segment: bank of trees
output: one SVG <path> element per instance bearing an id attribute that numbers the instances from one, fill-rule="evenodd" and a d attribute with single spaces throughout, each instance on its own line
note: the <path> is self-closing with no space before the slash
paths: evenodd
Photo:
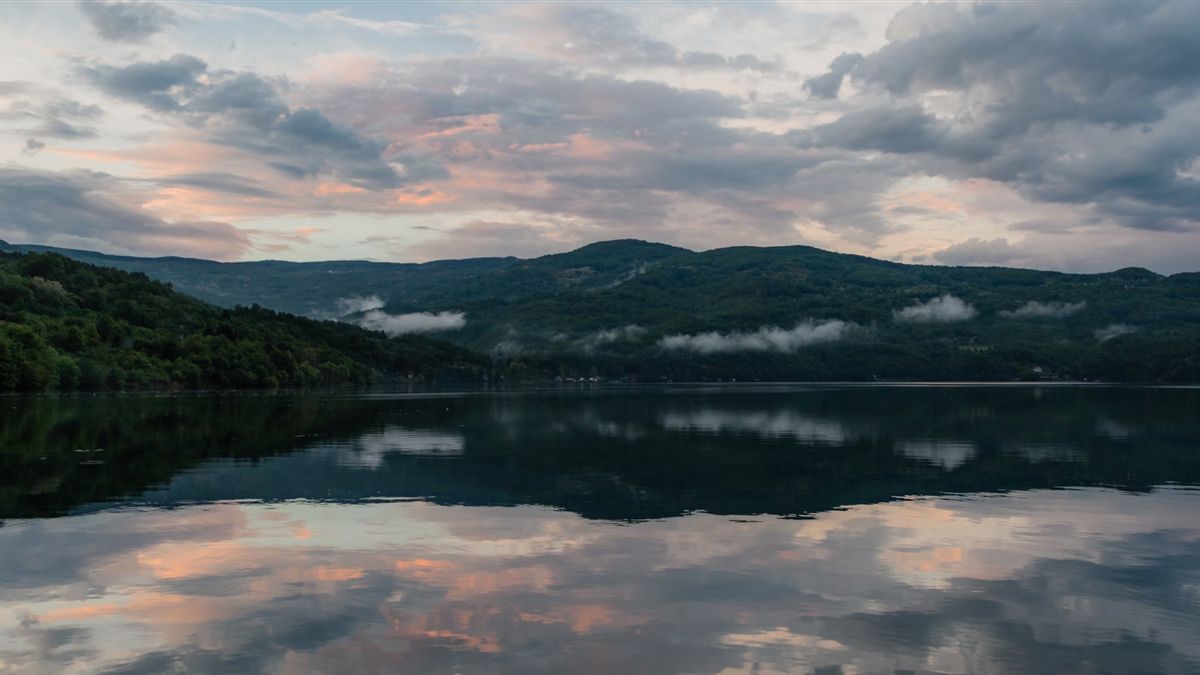
<path id="1" fill-rule="evenodd" d="M 300 387 L 366 383 L 385 375 L 480 378 L 490 365 L 485 358 L 466 349 L 419 337 L 391 338 L 350 325 L 305 319 L 258 308 L 219 309 L 178 293 L 168 286 L 142 275 L 86 265 L 56 254 L 0 254 L 0 391 L 147 388 L 217 388 Z"/>

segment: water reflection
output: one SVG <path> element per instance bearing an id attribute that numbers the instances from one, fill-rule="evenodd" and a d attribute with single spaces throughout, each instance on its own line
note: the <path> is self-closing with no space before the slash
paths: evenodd
<path id="1" fill-rule="evenodd" d="M 837 420 L 816 419 L 798 414 L 790 410 L 767 412 L 736 410 L 708 407 L 686 412 L 671 411 L 663 414 L 660 423 L 664 429 L 674 431 L 688 431 L 712 434 L 732 433 L 754 434 L 766 438 L 790 439 L 809 444 L 825 443 L 830 444 L 843 444 L 853 436 Z"/>
<path id="2" fill-rule="evenodd" d="M 464 451 L 464 438 L 458 434 L 419 429 L 410 429 L 389 425 L 381 431 L 364 434 L 358 438 L 347 453 L 345 446 L 337 446 L 337 463 L 345 465 L 366 467 L 374 469 L 381 468 L 388 454 L 395 454 L 422 457 L 460 457 Z"/>
<path id="3" fill-rule="evenodd" d="M 427 399 L 274 397 L 50 400 L 9 401 L 21 414 L 0 419 L 0 507 L 7 519 L 0 528 L 0 672 L 158 672 L 871 673 L 1200 673 L 1200 522 L 1200 411 L 1195 390 L 960 390 L 821 388 L 812 390 L 474 396 Z"/>
<path id="4" fill-rule="evenodd" d="M 1173 489 L 1142 496 L 1092 489 L 1072 492 L 1041 491 L 976 499 L 914 499 L 831 511 L 809 520 L 762 518 L 746 521 L 702 514 L 629 526 L 591 522 L 573 514 L 539 507 L 465 508 L 414 502 L 363 504 L 223 504 L 174 510 L 107 511 L 65 520 L 21 521 L 0 530 L 4 612 L 0 614 L 0 659 L 8 670 L 159 672 L 177 667 L 208 672 L 635 672 L 793 672 L 840 665 L 844 672 L 1088 672 L 1194 672 L 1200 658 L 1200 532 L 1194 518 L 1200 494 Z"/>
<path id="5" fill-rule="evenodd" d="M 896 446 L 897 452 L 903 456 L 939 466 L 946 470 L 953 470 L 975 457 L 978 451 L 973 444 L 964 442 L 927 439 L 920 440 L 908 440 L 900 441 Z"/>

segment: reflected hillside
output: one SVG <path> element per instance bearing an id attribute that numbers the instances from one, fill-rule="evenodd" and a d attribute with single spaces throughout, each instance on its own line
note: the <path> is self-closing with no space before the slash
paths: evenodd
<path id="1" fill-rule="evenodd" d="M 637 521 L 689 513 L 804 515 L 848 505 L 882 502 L 898 496 L 1079 486 L 1112 486 L 1139 492 L 1164 483 L 1200 484 L 1200 391 L 1187 389 L 883 387 L 625 390 L 460 395 L 430 398 L 307 396 L 148 398 L 4 399 L 10 412 L 0 423 L 0 513 L 5 517 L 56 515 L 118 502 L 164 505 L 237 499 L 357 501 L 377 499 L 423 499 L 443 504 L 552 506 L 593 518 Z"/>
<path id="2" fill-rule="evenodd" d="M 65 514 L 73 506 L 134 496 L 212 458 L 258 461 L 276 454 L 293 452 L 318 437 L 369 426 L 375 418 L 371 411 L 338 399 L 269 396 L 122 397 L 113 396 L 0 398 L 5 414 L 0 417 L 0 512 L 6 517 Z"/>

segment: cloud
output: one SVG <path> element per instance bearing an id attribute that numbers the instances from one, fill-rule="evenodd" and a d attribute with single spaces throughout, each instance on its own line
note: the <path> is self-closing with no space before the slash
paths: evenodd
<path id="1" fill-rule="evenodd" d="M 636 22 L 637 15 L 620 12 L 610 6 L 580 3 L 518 5 L 499 16 L 487 15 L 488 26 L 478 34 L 484 40 L 592 68 L 666 67 L 687 70 L 721 70 L 775 73 L 784 70 L 780 60 L 764 60 L 752 54 L 743 53 L 730 56 L 708 51 L 682 50 L 663 40 L 648 35 Z M 538 39 L 512 40 L 509 35 L 532 35 L 537 35 Z M 506 29 L 498 35 L 495 29 L 497 22 Z"/>
<path id="2" fill-rule="evenodd" d="M 1014 241 L 1001 237 L 992 239 L 972 238 L 932 253 L 931 257 L 940 264 L 959 265 L 1010 266 L 1040 269 L 1066 269 L 1079 272 L 1095 273 L 1108 272 L 1137 264 L 1165 273 L 1196 271 L 1200 244 L 1200 232 L 1159 232 L 1152 235 L 1115 225 L 1090 226 L 1068 229 L 1061 224 L 1020 223 L 1011 227 L 1020 227 L 1024 232 L 1021 239 Z"/>
<path id="3" fill-rule="evenodd" d="M 185 254 L 222 259 L 237 258 L 250 248 L 251 242 L 247 233 L 224 222 L 168 222 L 138 208 L 121 204 L 114 195 L 120 191 L 120 183 L 108 175 L 83 171 L 69 172 L 48 172 L 17 168 L 0 168 L 0 228 L 8 237 L 31 242 L 48 243 L 90 242 L 106 248 L 150 254 Z"/>
<path id="4" fill-rule="evenodd" d="M 419 63 L 385 70 L 383 90 L 353 86 L 328 91 L 313 102 L 333 119 L 352 119 L 375 107 L 390 113 L 376 123 L 402 137 L 416 135 L 415 144 L 440 160 L 454 178 L 438 186 L 449 198 L 438 203 L 446 210 L 514 213 L 511 217 L 477 219 L 495 223 L 555 219 L 567 233 L 536 248 L 561 250 L 561 241 L 577 242 L 634 235 L 683 243 L 694 237 L 705 244 L 763 242 L 791 228 L 798 208 L 817 208 L 834 214 L 842 202 L 820 176 L 800 175 L 823 161 L 818 152 L 806 152 L 782 142 L 777 135 L 732 128 L 724 122 L 747 116 L 746 100 L 719 92 L 547 67 L 541 62 L 488 56 Z M 434 257 L 469 255 L 486 245 L 483 254 L 511 253 L 502 243 L 484 244 L 454 232 Z M 459 226 L 470 236 L 482 228 Z M 851 196 L 844 203 L 862 204 Z"/>
<path id="5" fill-rule="evenodd" d="M 35 138 L 27 138 L 24 145 L 24 154 L 32 155 L 35 154 L 46 147 L 45 143 Z"/>
<path id="6" fill-rule="evenodd" d="M 932 254 L 935 259 L 943 263 L 954 265 L 1002 265 L 1011 264 L 1016 260 L 1026 256 L 1027 252 L 1013 245 L 1005 238 L 997 238 L 990 240 L 972 238 L 965 241 L 943 249 Z"/>
<path id="7" fill-rule="evenodd" d="M 80 125 L 56 118 L 46 118 L 38 125 L 26 130 L 29 133 L 50 137 L 68 140 L 92 138 L 97 136 L 96 130 L 89 126 Z"/>
<path id="8" fill-rule="evenodd" d="M 979 451 L 973 443 L 959 440 L 921 440 L 919 441 L 901 441 L 897 443 L 895 450 L 897 454 L 939 466 L 947 471 L 951 471 L 974 458 Z"/>
<path id="9" fill-rule="evenodd" d="M 593 69 L 490 54 L 399 63 L 373 61 L 371 78 L 343 78 L 301 83 L 212 67 L 194 56 L 179 54 L 168 58 L 120 64 L 86 63 L 79 69 L 85 79 L 110 96 L 141 105 L 176 127 L 171 133 L 241 153 L 278 174 L 255 185 L 197 177 L 232 173 L 227 160 L 203 160 L 187 168 L 188 186 L 214 194 L 205 198 L 214 210 L 231 188 L 260 200 L 242 208 L 287 213 L 318 209 L 383 213 L 401 211 L 455 214 L 438 222 L 445 237 L 421 242 L 411 235 L 397 253 L 423 257 L 545 253 L 596 240 L 634 236 L 700 246 L 778 242 L 799 221 L 822 220 L 858 233 L 887 231 L 889 226 L 860 194 L 894 180 L 882 163 L 849 177 L 821 166 L 831 155 L 782 143 L 780 135 L 727 124 L 748 117 L 748 99 L 708 89 L 612 75 Z M 332 195 L 292 184 L 315 181 L 340 183 L 347 189 Z M 680 61 L 712 61 L 679 49 Z M 755 65 L 747 58 L 729 57 L 737 68 Z M 522 231 L 515 237 L 491 237 L 502 229 Z M 237 175 L 256 175 L 240 166 Z"/>
<path id="10" fill-rule="evenodd" d="M 424 312 L 393 315 L 378 309 L 370 309 L 352 321 L 369 330 L 381 331 L 391 336 L 403 334 L 455 330 L 466 325 L 465 314 L 457 312 L 440 312 L 436 313 Z"/>
<path id="11" fill-rule="evenodd" d="M 88 3 L 84 13 L 174 12 L 187 19 L 180 36 L 190 53 L 128 50 L 73 60 L 73 72 L 108 97 L 142 106 L 157 125 L 144 124 L 123 104 L 100 120 L 27 107 L 16 135 L 52 143 L 40 162 L 70 150 L 57 141 L 91 139 L 89 150 L 112 140 L 143 156 L 173 144 L 211 145 L 211 153 L 188 154 L 185 166 L 134 164 L 142 177 L 176 189 L 156 201 L 160 213 L 194 213 L 197 221 L 302 214 L 346 216 L 360 228 L 358 214 L 428 214 L 402 223 L 435 227 L 446 236 L 423 242 L 415 231 L 393 232 L 396 253 L 435 257 L 545 253 L 600 239 L 639 237 L 698 247 L 803 243 L 898 260 L 923 255 L 951 264 L 1038 264 L 1075 270 L 1091 268 L 1099 243 L 1048 249 L 1031 244 L 1020 223 L 1037 220 L 1047 232 L 1122 227 L 1158 247 L 1145 233 L 1199 233 L 1200 77 L 1191 66 L 1199 50 L 1186 30 L 1200 15 L 1194 3 L 1108 3 L 1103 6 L 1039 3 L 892 6 L 832 11 L 769 5 L 705 7 L 665 5 L 645 13 L 613 5 L 572 3 L 515 5 L 437 15 L 423 25 L 351 9 L 286 12 L 247 6 Z M 924 182 L 942 183 L 960 211 L 936 214 L 896 208 L 897 191 Z M 33 83 L 0 83 L 0 96 L 46 99 Z M 1143 245 L 1112 250 L 1145 266 L 1164 258 Z M 1004 191 L 1012 198 L 993 211 L 972 199 L 984 190 Z M 373 230 L 348 234 L 340 243 L 356 247 Z M 1170 246 L 1172 267 L 1187 246 Z"/>
<path id="12" fill-rule="evenodd" d="M 441 432 L 428 429 L 413 429 L 388 424 L 382 431 L 363 434 L 356 439 L 352 449 L 338 448 L 338 464 L 377 470 L 383 467 L 389 455 L 447 458 L 462 456 L 465 446 L 465 438 L 460 434 Z"/>
<path id="13" fill-rule="evenodd" d="M 1097 340 L 1102 342 L 1124 335 L 1137 332 L 1139 328 L 1127 324 L 1115 323 L 1094 331 L 1094 335 Z"/>
<path id="14" fill-rule="evenodd" d="M 209 143 L 235 148 L 260 158 L 263 163 L 294 179 L 326 175 L 351 186 L 377 190 L 399 187 L 409 183 L 449 177 L 440 162 L 426 155 L 403 150 L 388 155 L 388 143 L 368 138 L 348 127 L 335 123 L 314 107 L 290 107 L 281 97 L 282 82 L 270 80 L 253 73 L 210 69 L 205 62 L 191 55 L 177 54 L 165 60 L 134 63 L 119 67 L 102 64 L 81 67 L 82 74 L 102 91 L 116 98 L 138 103 L 155 112 L 170 116 L 205 133 Z"/>
<path id="15" fill-rule="evenodd" d="M 1178 606 L 1191 601 L 1187 572 L 1196 552 L 1194 502 L 1185 490 L 1127 491 L 1091 489 L 1028 491 L 979 499 L 917 497 L 830 509 L 804 517 L 736 517 L 698 513 L 631 523 L 589 521 L 565 509 L 536 506 L 476 508 L 417 500 L 362 500 L 337 507 L 295 500 L 285 513 L 265 500 L 119 510 L 24 522 L 4 530 L 4 593 L 14 607 L 7 660 L 61 671 L 101 664 L 111 671 L 162 672 L 181 662 L 193 670 L 272 670 L 377 672 L 394 669 L 396 641 L 404 640 L 406 664 L 414 673 L 444 670 L 447 649 L 470 672 L 512 669 L 513 657 L 503 646 L 546 640 L 538 656 L 544 671 L 592 673 L 597 649 L 611 661 L 648 672 L 699 672 L 759 663 L 769 671 L 962 671 L 967 660 L 978 673 L 1083 671 L 1096 662 L 1112 663 L 1114 671 L 1187 672 L 1195 659 L 1196 617 Z M 477 473 L 381 456 L 383 477 L 316 461 L 345 461 L 359 444 L 339 438 L 311 451 L 277 459 L 254 471 L 239 464 L 236 482 L 182 472 L 166 495 L 176 500 L 231 493 L 233 484 L 254 494 L 277 495 L 284 471 L 298 472 L 297 492 L 308 483 L 350 485 L 363 495 L 373 485 L 408 487 L 411 474 L 457 477 L 466 503 L 532 502 L 506 472 L 496 472 L 482 491 Z M 442 444 L 452 451 L 454 430 L 411 429 L 383 425 L 381 448 Z M 780 476 L 773 490 L 794 489 L 774 503 L 757 491 L 741 502 L 771 513 L 805 495 Z M 681 470 L 676 509 L 702 510 L 707 492 Z M 1059 533 L 1057 556 L 1028 543 L 1030 531 Z M 1059 588 L 1077 589 L 1090 611 L 1064 606 Z M 154 644 L 134 650 L 121 638 L 137 631 L 154 634 Z M 969 630 L 975 640 L 967 657 L 945 643 Z M 785 622 L 799 602 L 811 604 L 812 615 Z M 390 432 L 448 436 L 443 440 L 385 437 Z M 705 598 L 705 612 L 679 611 L 699 597 Z M 640 474 L 607 473 L 637 487 Z M 840 489 L 832 497 L 859 497 L 860 490 Z M 587 473 L 568 485 L 597 485 Z M 1117 650 L 1105 636 L 1127 636 Z M 761 417 L 788 417 L 790 411 L 770 411 Z M 1096 641 L 1071 638 L 1099 631 Z M 1144 620 L 1174 613 L 1176 621 Z"/>
<path id="16" fill-rule="evenodd" d="M 207 71 L 207 64 L 196 57 L 184 54 L 177 54 L 167 59 L 151 62 L 138 62 L 122 67 L 102 65 L 82 67 L 82 72 L 101 90 L 116 98 L 140 103 L 150 109 L 162 112 L 183 111 L 186 103 L 206 86 L 197 79 Z"/>
<path id="17" fill-rule="evenodd" d="M 492 347 L 489 353 L 493 356 L 500 358 L 506 358 L 516 356 L 525 352 L 525 347 L 521 342 L 518 336 L 515 333 L 502 340 Z"/>
<path id="18" fill-rule="evenodd" d="M 973 307 L 964 301 L 950 294 L 946 294 L 923 303 L 918 303 L 894 312 L 894 320 L 901 322 L 924 323 L 943 323 L 963 321 L 973 318 L 977 313 Z"/>
<path id="19" fill-rule="evenodd" d="M 634 324 L 630 324 L 621 327 L 597 331 L 586 335 L 577 341 L 587 352 L 602 346 L 617 342 L 638 340 L 648 332 L 645 328 Z"/>
<path id="20" fill-rule="evenodd" d="M 863 61 L 863 55 L 856 53 L 842 53 L 831 62 L 828 70 L 825 74 L 811 78 L 805 81 L 804 88 L 817 97 L 829 99 L 837 97 L 845 77 L 849 73 Z"/>
<path id="21" fill-rule="evenodd" d="M 64 97 L 50 88 L 22 83 L 6 83 L 19 86 L 0 87 L 0 97 L 9 99 L 8 107 L 0 111 L 0 120 L 28 121 L 33 122 L 33 126 L 24 128 L 21 132 L 32 136 L 50 137 L 70 140 L 96 137 L 97 131 L 91 124 L 104 116 L 104 111 L 99 105 L 82 103 L 76 100 Z"/>
<path id="22" fill-rule="evenodd" d="M 937 263 L 960 265 L 994 265 L 1039 269 L 1066 269 L 1083 273 L 1103 273 L 1136 264 L 1167 274 L 1183 271 L 1195 271 L 1200 247 L 1200 232 L 1160 232 L 1149 234 L 1114 225 L 1067 227 L 1059 223 L 1032 222 L 1013 225 L 1023 231 L 1020 239 L 1012 240 L 1002 237 L 991 239 L 973 238 L 931 253 Z"/>
<path id="23" fill-rule="evenodd" d="M 1030 301 L 1015 310 L 998 312 L 1001 316 L 1013 318 L 1064 318 L 1080 311 L 1086 307 L 1087 303 L 1083 301 L 1074 303 Z"/>
<path id="24" fill-rule="evenodd" d="M 688 411 L 669 411 L 662 414 L 659 421 L 663 428 L 673 431 L 699 432 L 711 435 L 727 433 L 756 434 L 766 438 L 788 438 L 811 444 L 843 444 L 864 434 L 860 429 L 849 428 L 837 419 L 811 417 L 789 409 L 775 410 L 746 410 L 711 408 L 702 408 Z"/>
<path id="25" fill-rule="evenodd" d="M 524 258 L 564 252 L 585 244 L 588 231 L 558 219 L 539 216 L 524 222 L 469 221 L 461 226 L 440 231 L 433 238 L 414 244 L 409 244 L 377 238 L 370 243 L 384 245 L 400 259 L 433 260 L 492 256 L 498 253 Z"/>
<path id="26" fill-rule="evenodd" d="M 0 96 L 8 97 L 13 96 L 27 94 L 37 90 L 39 86 L 31 81 L 11 80 L 0 80 Z"/>
<path id="27" fill-rule="evenodd" d="M 1160 94 L 1200 82 L 1200 73 L 1189 67 L 1200 54 L 1200 49 L 1175 22 L 1192 22 L 1200 11 L 1186 3 L 1152 3 L 1106 6 L 1097 11 L 1079 12 L 1085 5 L 1070 3 L 1018 6 L 1000 4 L 973 6 L 912 5 L 895 16 L 888 30 L 889 43 L 877 52 L 867 55 L 855 70 L 855 75 L 899 95 L 942 89 L 963 90 L 985 81 L 1002 89 L 998 92 L 1026 95 L 1036 92 L 1051 94 L 1050 100 L 1025 111 L 1030 115 L 1075 118 L 1081 114 L 1094 121 L 1137 123 L 1162 118 Z M 1007 103 L 1002 112 L 1015 114 L 1022 103 L 1036 103 L 1025 99 Z M 1064 74 L 1076 78 L 1069 86 L 1058 86 Z M 1104 32 L 1121 25 L 1125 31 Z M 1151 49 L 1149 39 L 1159 40 Z"/>
<path id="28" fill-rule="evenodd" d="M 500 132 L 519 135 L 499 139 L 506 149 L 510 143 L 533 143 L 531 136 L 542 135 L 537 141 L 564 140 L 571 134 L 591 130 L 595 132 L 623 131 L 629 138 L 671 132 L 677 134 L 689 133 L 688 121 L 744 116 L 743 99 L 710 89 L 688 88 L 645 79 L 623 79 L 608 74 L 582 72 L 566 67 L 549 68 L 546 62 L 497 56 L 475 56 L 392 65 L 379 72 L 376 84 L 336 86 L 317 93 L 320 109 L 348 118 L 370 111 L 362 106 L 389 109 L 407 116 L 388 121 L 416 124 L 424 131 L 444 131 L 481 115 L 496 115 L 492 123 L 460 130 L 472 132 L 465 138 L 440 133 L 426 137 L 447 144 L 488 139 Z M 717 128 L 712 131 L 728 138 L 738 134 Z"/>
<path id="29" fill-rule="evenodd" d="M 849 112 L 833 122 L 818 127 L 810 133 L 816 146 L 832 146 L 853 150 L 870 150 L 894 153 L 908 153 L 933 150 L 940 142 L 940 131 L 936 120 L 916 104 L 899 107 L 879 107 Z"/>
<path id="30" fill-rule="evenodd" d="M 378 296 L 372 295 L 371 296 L 351 297 L 340 298 L 336 301 L 337 311 L 339 316 L 345 316 L 365 312 L 376 309 L 381 309 L 386 305 L 386 301 Z"/>
<path id="31" fill-rule="evenodd" d="M 915 4 L 897 13 L 887 31 L 888 44 L 873 53 L 836 59 L 826 74 L 808 80 L 813 95 L 835 96 L 844 77 L 854 78 L 863 92 L 840 118 L 800 136 L 821 146 L 905 155 L 911 170 L 952 179 L 983 178 L 1005 183 L 1032 201 L 1074 205 L 1087 217 L 1115 222 L 1125 227 L 1155 231 L 1199 228 L 1195 205 L 1200 204 L 1200 186 L 1188 169 L 1200 155 L 1200 107 L 1195 98 L 1200 72 L 1192 66 L 1200 56 L 1200 47 L 1182 27 L 1200 22 L 1200 4 L 1150 2 L 1109 4 L 1099 8 L 1068 3 L 971 4 Z M 871 109 L 862 106 L 879 100 L 883 93 L 888 103 Z M 859 154 L 858 162 L 874 161 L 870 154 Z"/>
<path id="32" fill-rule="evenodd" d="M 790 329 L 775 327 L 764 327 L 752 332 L 738 332 L 724 333 L 712 332 L 690 335 L 681 334 L 666 336 L 659 340 L 659 345 L 664 349 L 693 351 L 704 354 L 741 351 L 767 351 L 792 352 L 806 345 L 841 340 L 852 325 L 837 319 L 819 323 L 809 320 L 800 323 Z"/>
<path id="33" fill-rule="evenodd" d="M 79 8 L 98 35 L 108 41 L 122 43 L 139 43 L 175 24 L 177 19 L 176 13 L 167 7 L 153 2 L 114 2 L 106 0 L 81 0 L 78 4 Z"/>
<path id="34" fill-rule="evenodd" d="M 243 176 L 227 173 L 207 172 L 199 173 L 170 175 L 154 180 L 158 184 L 166 186 L 179 186 L 200 188 L 205 190 L 249 197 L 268 198 L 276 198 L 282 196 L 275 192 L 260 186 L 256 180 Z"/>

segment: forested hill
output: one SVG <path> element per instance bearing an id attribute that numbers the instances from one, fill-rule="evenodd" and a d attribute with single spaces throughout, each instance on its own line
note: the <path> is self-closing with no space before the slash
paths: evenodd
<path id="1" fill-rule="evenodd" d="M 600 288 L 615 285 L 642 272 L 661 260 L 688 250 L 668 245 L 631 240 L 596 243 L 567 253 L 549 255 L 530 260 L 507 257 L 443 260 L 417 264 L 359 261 L 291 262 L 275 260 L 227 263 L 182 257 L 149 258 L 103 254 L 98 252 L 33 245 L 15 245 L 0 240 L 0 251 L 57 253 L 83 262 L 145 274 L 151 278 L 170 283 L 179 291 L 222 307 L 261 305 L 279 311 L 310 317 L 336 317 L 340 300 L 371 295 L 388 300 L 393 308 L 434 306 L 496 299 L 513 300 L 533 295 Z"/>
<path id="2" fill-rule="evenodd" d="M 1136 267 L 1100 274 L 1072 274 L 1022 269 L 909 265 L 807 247 L 737 247 L 698 252 L 643 241 L 623 240 L 592 244 L 573 251 L 534 259 L 487 258 L 416 265 L 357 262 L 309 263 L 218 263 L 177 259 L 114 258 L 83 252 L 71 253 L 142 270 L 201 298 L 254 296 L 254 302 L 278 310 L 310 306 L 315 316 L 333 316 L 339 300 L 359 299 L 360 313 L 343 313 L 342 320 L 393 330 L 441 330 L 433 335 L 492 356 L 507 375 L 628 377 L 646 380 L 985 380 L 1052 379 L 1200 382 L 1200 272 L 1164 276 Z"/>
<path id="3" fill-rule="evenodd" d="M 571 364 L 574 372 L 629 370 L 645 378 L 771 380 L 945 380 L 1082 379 L 1112 381 L 1200 382 L 1200 273 L 1161 275 L 1133 267 L 1102 274 L 1071 274 L 1023 269 L 908 265 L 800 246 L 770 248 L 740 247 L 674 255 L 616 286 L 483 303 L 463 302 L 447 308 L 465 312 L 466 326 L 445 336 L 475 348 L 512 355 L 533 354 Z"/>
<path id="4" fill-rule="evenodd" d="M 464 348 L 420 337 L 389 338 L 348 324 L 300 318 L 260 308 L 221 309 L 174 291 L 170 286 L 140 274 L 93 266 L 50 253 L 0 253 L 0 391 L 34 391 L 52 389 L 294 387 L 368 382 L 380 374 L 466 376 L 477 378 L 487 369 L 487 359 Z"/>

